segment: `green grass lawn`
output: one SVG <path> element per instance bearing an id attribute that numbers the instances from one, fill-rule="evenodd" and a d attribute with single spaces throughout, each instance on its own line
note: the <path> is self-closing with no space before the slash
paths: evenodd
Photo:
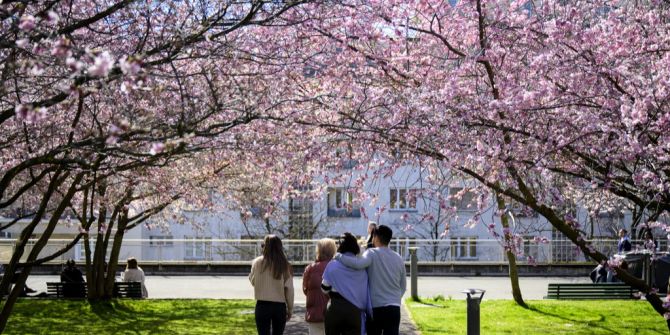
<path id="1" fill-rule="evenodd" d="M 488 300 L 484 299 L 480 307 L 481 329 L 482 334 L 593 334 L 668 334 L 664 319 L 655 312 L 646 301 L 607 300 L 591 301 L 562 301 L 548 300 L 528 302 L 530 309 L 525 309 L 508 300 Z M 420 303 L 407 300 L 412 317 L 419 327 L 423 335 L 440 334 L 466 334 L 466 302 L 462 300 L 443 300 L 424 300 Z"/>
<path id="2" fill-rule="evenodd" d="M 90 304 L 84 300 L 23 299 L 16 304 L 5 334 L 237 334 L 254 334 L 255 330 L 253 310 L 254 300 L 214 300 L 208 299 L 186 300 L 119 300 L 108 303 Z M 481 334 L 668 334 L 664 320 L 654 312 L 646 302 L 617 300 L 605 301 L 529 301 L 530 309 L 524 309 L 507 300 L 485 300 L 481 306 Z M 440 334 L 466 334 L 466 303 L 462 300 L 424 300 L 422 304 L 407 300 L 408 306 L 423 335 Z"/>
<path id="3" fill-rule="evenodd" d="M 29 300 L 18 300 L 8 324 L 5 334 L 89 334 L 101 335 L 108 334 L 255 334 L 254 311 L 254 300 L 135 300 L 127 299 L 104 303 L 90 304 L 84 300 L 61 300 L 41 299 Z"/>

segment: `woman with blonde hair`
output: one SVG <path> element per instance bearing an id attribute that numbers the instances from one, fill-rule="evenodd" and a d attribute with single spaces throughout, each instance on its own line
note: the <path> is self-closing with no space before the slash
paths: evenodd
<path id="1" fill-rule="evenodd" d="M 292 269 L 284 252 L 280 238 L 274 235 L 267 235 L 264 240 L 262 255 L 253 260 L 249 279 L 254 289 L 254 295 L 256 302 L 255 312 L 256 326 L 259 335 L 279 335 L 283 334 L 286 322 L 291 318 L 293 308 L 294 292 L 292 277 Z"/>
<path id="2" fill-rule="evenodd" d="M 305 318 L 307 322 L 309 331 L 309 335 L 321 335 L 325 334 L 324 322 L 327 305 L 329 299 L 328 295 L 324 294 L 321 287 L 323 273 L 327 265 L 332 259 L 336 250 L 336 245 L 334 240 L 329 238 L 323 238 L 317 242 L 316 249 L 316 261 L 305 268 L 302 285 L 304 294 L 306 295 L 306 311 Z"/>

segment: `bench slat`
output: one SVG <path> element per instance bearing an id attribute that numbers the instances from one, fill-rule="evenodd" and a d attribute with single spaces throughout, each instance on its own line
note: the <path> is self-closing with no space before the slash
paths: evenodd
<path id="1" fill-rule="evenodd" d="M 59 298 L 87 298 L 87 287 L 86 283 L 73 283 L 51 282 L 47 282 L 47 295 Z"/>
<path id="2" fill-rule="evenodd" d="M 142 291 L 140 282 L 115 282 L 114 291 L 114 297 L 131 298 L 142 298 Z"/>
<path id="3" fill-rule="evenodd" d="M 570 292 L 587 292 L 591 291 L 596 292 L 624 292 L 631 291 L 631 289 L 630 288 L 622 289 L 609 289 L 589 288 L 582 289 L 566 288 L 562 288 L 560 289 L 549 289 L 549 291 L 553 291 Z"/>
<path id="4" fill-rule="evenodd" d="M 73 298 L 83 298 L 87 297 L 87 287 L 86 283 L 73 283 L 51 282 L 47 282 L 47 295 L 58 298 L 66 298 L 66 291 L 68 291 L 65 286 L 72 286 L 68 293 L 78 293 L 80 289 L 84 296 L 76 296 Z M 141 282 L 115 282 L 113 296 L 117 298 L 142 298 Z"/>
<path id="5" fill-rule="evenodd" d="M 617 283 L 582 283 L 560 284 L 553 283 L 548 285 L 548 294 L 545 298 L 552 299 L 629 299 L 634 298 L 634 292 L 633 288 L 625 284 Z"/>

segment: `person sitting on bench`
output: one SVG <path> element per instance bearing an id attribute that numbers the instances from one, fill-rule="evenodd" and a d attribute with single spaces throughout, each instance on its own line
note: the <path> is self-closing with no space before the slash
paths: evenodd
<path id="1" fill-rule="evenodd" d="M 145 284 L 145 275 L 142 269 L 138 265 L 138 261 L 133 257 L 127 258 L 127 266 L 125 271 L 123 275 L 123 282 L 141 282 L 142 298 L 148 298 L 148 293 Z"/>
<path id="2" fill-rule="evenodd" d="M 85 293 L 83 285 L 84 281 L 82 272 L 76 267 L 76 263 L 73 259 L 69 259 L 66 263 L 66 267 L 61 273 L 60 277 L 63 284 L 63 296 L 71 298 L 85 298 Z"/>
<path id="3" fill-rule="evenodd" d="M 607 281 L 607 274 L 608 274 L 607 270 L 603 265 L 599 264 L 591 271 L 590 275 L 589 275 L 593 283 L 603 283 Z"/>

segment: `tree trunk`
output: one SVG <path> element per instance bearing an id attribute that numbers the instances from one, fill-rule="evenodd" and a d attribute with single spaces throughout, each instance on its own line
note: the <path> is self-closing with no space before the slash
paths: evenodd
<path id="1" fill-rule="evenodd" d="M 79 173 L 74 179 L 67 192 L 63 197 L 44 230 L 41 236 L 33 247 L 27 259 L 26 263 L 30 263 L 34 261 L 38 258 L 39 254 L 47 244 L 61 216 L 69 204 L 72 198 L 77 191 L 77 187 L 85 174 Z M 31 270 L 31 266 L 25 266 L 19 275 L 14 273 L 18 259 L 10 268 L 12 272 L 7 272 L 12 274 L 16 278 L 16 282 L 15 286 L 0 312 L 0 334 L 5 330 L 11 312 L 16 301 L 23 289 L 26 280 Z M 26 241 L 31 236 L 25 235 L 21 238 Z M 12 261 L 16 260 L 13 256 Z"/>
<path id="2" fill-rule="evenodd" d="M 26 280 L 30 272 L 31 268 L 25 268 L 22 272 L 13 276 L 16 278 L 16 283 L 13 288 L 4 304 L 0 313 L 0 333 L 3 333 L 6 327 L 9 318 L 13 309 L 15 303 L 23 291 Z M 6 271 L 5 273 L 5 277 L 8 277 Z"/>
<path id="3" fill-rule="evenodd" d="M 41 221 L 45 213 L 52 196 L 59 186 L 63 183 L 66 176 L 60 179 L 60 170 L 53 175 L 47 190 L 43 196 L 38 209 L 30 223 L 23 229 L 14 249 L 10 261 L 5 268 L 5 274 L 0 284 L 0 292 L 7 292 L 18 268 L 18 264 L 25 251 L 25 248 L 34 230 Z M 1 324 L 0 320 L 0 334 L 4 328 Z"/>
<path id="4" fill-rule="evenodd" d="M 105 238 L 105 234 L 109 231 L 111 231 L 113 222 L 107 222 L 107 210 L 105 206 L 101 204 L 100 213 L 100 219 L 98 223 L 98 232 L 93 263 L 93 282 L 90 286 L 95 287 L 95 296 L 89 296 L 89 299 L 110 299 L 111 295 L 105 297 L 106 293 L 104 287 L 104 265 L 107 254 L 107 250 L 108 242 Z M 107 228 L 103 231 L 102 226 L 107 225 Z M 103 219 L 103 213 L 105 217 Z"/>
<path id="5" fill-rule="evenodd" d="M 106 256 L 107 246 L 105 235 L 111 228 L 112 222 L 107 222 L 107 204 L 101 201 L 99 204 L 99 211 L 97 223 L 97 232 L 95 246 L 90 266 L 90 277 L 87 273 L 88 300 L 98 300 L 111 298 L 111 294 L 105 298 L 104 281 L 104 265 Z M 105 197 L 107 185 L 105 179 L 98 180 L 98 188 L 97 193 L 101 200 Z M 108 227 L 105 229 L 102 227 Z"/>
<path id="6" fill-rule="evenodd" d="M 498 210 L 502 212 L 501 220 L 506 248 L 505 248 L 509 266 L 508 269 L 512 288 L 513 300 L 520 306 L 526 308 L 528 307 L 522 298 L 522 294 L 520 288 L 518 276 L 518 269 L 517 269 L 515 253 L 513 251 L 513 243 L 511 231 L 509 229 L 509 218 L 506 211 L 507 210 L 505 202 L 503 198 L 496 194 L 496 199 L 498 206 Z"/>
<path id="7" fill-rule="evenodd" d="M 110 255 L 105 284 L 105 293 L 109 293 L 110 299 L 113 293 L 113 286 L 115 273 L 114 269 L 116 269 L 125 232 L 128 222 L 128 210 L 126 206 L 122 211 L 118 219 L 117 230 L 115 234 Z"/>

